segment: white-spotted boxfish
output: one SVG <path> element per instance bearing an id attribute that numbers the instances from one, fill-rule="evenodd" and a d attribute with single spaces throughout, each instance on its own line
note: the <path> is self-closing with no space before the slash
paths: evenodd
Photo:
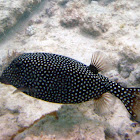
<path id="1" fill-rule="evenodd" d="M 91 99 L 97 99 L 101 98 L 104 93 L 108 92 L 116 96 L 122 101 L 126 108 L 133 118 L 139 119 L 139 115 L 138 113 L 140 101 L 140 88 L 125 88 L 120 85 L 119 84 L 109 80 L 108 78 L 98 73 L 102 68 L 101 61 L 96 58 L 92 58 L 91 64 L 88 66 L 80 62 L 68 57 L 60 55 L 48 53 L 24 53 L 13 60 L 3 72 L 0 78 L 0 82 L 3 83 L 12 85 L 19 89 L 26 94 L 39 99 L 50 102 L 66 104 L 74 104 L 88 101 Z"/>

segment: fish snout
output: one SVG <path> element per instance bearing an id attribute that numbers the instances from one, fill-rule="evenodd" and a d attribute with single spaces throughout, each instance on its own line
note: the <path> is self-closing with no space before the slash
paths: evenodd
<path id="1" fill-rule="evenodd" d="M 0 80 L 1 83 L 9 85 L 8 81 L 4 78 L 3 78 L 1 75 Z"/>

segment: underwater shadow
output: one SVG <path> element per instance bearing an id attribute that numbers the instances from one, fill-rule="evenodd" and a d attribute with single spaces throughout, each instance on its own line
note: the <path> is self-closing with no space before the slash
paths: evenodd
<path id="1" fill-rule="evenodd" d="M 41 119 L 30 128 L 19 134 L 14 138 L 16 139 L 20 139 L 24 138 L 28 136 L 40 136 L 41 134 L 44 135 L 53 135 L 57 136 L 55 137 L 56 139 L 63 138 L 67 138 L 72 135 L 76 133 L 76 136 L 78 132 L 80 136 L 80 130 L 91 127 L 91 130 L 95 130 L 95 126 L 96 126 L 96 130 L 101 122 L 100 121 L 95 119 L 91 119 L 84 115 L 83 112 L 78 109 L 77 106 L 71 105 L 64 105 L 58 110 L 57 115 L 58 113 L 58 119 L 57 119 L 53 116 L 47 115 L 42 119 Z"/>

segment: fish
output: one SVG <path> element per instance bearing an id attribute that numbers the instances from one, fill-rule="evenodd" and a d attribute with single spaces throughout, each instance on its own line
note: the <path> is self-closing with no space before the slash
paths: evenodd
<path id="1" fill-rule="evenodd" d="M 122 86 L 118 83 L 110 80 L 106 77 L 99 73 L 105 68 L 104 59 L 98 52 L 97 54 L 92 56 L 91 62 L 89 66 L 72 58 L 57 54 L 40 52 L 34 53 L 24 53 L 15 58 L 3 71 L 0 77 L 0 82 L 4 84 L 12 85 L 17 88 L 17 91 L 21 91 L 26 94 L 35 98 L 43 100 L 49 102 L 64 104 L 75 104 L 85 102 L 91 100 L 91 99 L 96 100 L 107 97 L 109 96 L 105 96 L 106 93 L 110 93 L 120 99 L 130 114 L 131 118 L 139 121 L 140 117 L 139 113 L 140 103 L 140 88 L 126 88 Z"/>

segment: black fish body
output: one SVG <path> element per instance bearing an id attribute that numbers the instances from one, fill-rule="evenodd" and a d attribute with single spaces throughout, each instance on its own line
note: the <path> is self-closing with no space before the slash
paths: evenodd
<path id="1" fill-rule="evenodd" d="M 90 100 L 90 99 L 97 98 L 107 91 L 104 87 L 105 87 L 105 85 L 108 81 L 108 79 L 99 74 L 95 74 L 90 71 L 87 66 L 73 59 L 59 55 L 44 53 L 27 53 L 29 54 L 24 54 L 13 61 L 10 65 L 4 72 L 2 76 L 6 78 L 8 83 L 16 87 L 17 88 L 25 88 L 25 93 L 29 95 L 46 101 L 58 103 L 78 103 Z M 27 89 L 31 91 L 27 92 Z"/>
<path id="2" fill-rule="evenodd" d="M 135 88 L 127 89 L 122 87 L 118 84 L 111 81 L 107 78 L 99 74 L 98 75 L 98 70 L 94 65 L 87 66 L 84 64 L 73 59 L 60 55 L 53 54 L 47 53 L 25 53 L 14 59 L 11 63 L 3 72 L 0 78 L 0 82 L 7 84 L 10 84 L 14 86 L 18 89 L 22 89 L 23 92 L 33 97 L 47 101 L 56 103 L 71 104 L 79 103 L 87 101 L 91 99 L 99 99 L 104 93 L 109 92 L 113 94 L 120 99 L 124 104 L 131 115 L 135 116 L 133 109 L 132 109 L 136 101 L 135 102 L 136 95 L 134 94 L 139 94 L 140 89 Z M 139 101 L 139 96 L 138 99 Z"/>

